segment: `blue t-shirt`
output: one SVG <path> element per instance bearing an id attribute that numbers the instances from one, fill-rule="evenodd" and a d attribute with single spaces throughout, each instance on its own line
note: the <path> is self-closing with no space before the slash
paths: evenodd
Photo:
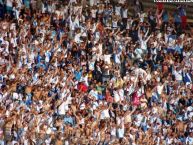
<path id="1" fill-rule="evenodd" d="M 179 8 L 179 15 L 182 16 L 186 16 L 186 12 L 185 9 L 181 8 Z"/>
<path id="2" fill-rule="evenodd" d="M 64 118 L 64 122 L 65 124 L 69 124 L 74 125 L 74 119 L 70 116 L 71 117 L 65 116 Z"/>
<path id="3" fill-rule="evenodd" d="M 183 48 L 181 48 L 178 44 L 175 48 L 175 51 L 179 53 L 180 54 L 182 54 Z"/>
<path id="4" fill-rule="evenodd" d="M 163 17 L 163 22 L 168 22 L 169 19 L 168 14 L 167 12 L 164 12 Z"/>
<path id="5" fill-rule="evenodd" d="M 28 8 L 30 8 L 30 0 L 23 0 L 24 5 Z"/>
<path id="6" fill-rule="evenodd" d="M 174 14 L 174 22 L 177 23 L 181 23 L 181 19 L 180 15 L 176 14 Z"/>
<path id="7" fill-rule="evenodd" d="M 80 81 L 78 80 L 80 80 L 82 75 L 82 71 L 79 72 L 77 71 L 74 72 L 76 80 Z"/>

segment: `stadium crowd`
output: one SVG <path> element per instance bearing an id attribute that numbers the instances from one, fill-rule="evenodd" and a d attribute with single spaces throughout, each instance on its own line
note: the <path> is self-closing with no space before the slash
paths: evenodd
<path id="1" fill-rule="evenodd" d="M 189 33 L 184 6 L 178 6 L 173 13 L 167 11 L 162 3 L 145 11 L 142 2 L 137 0 L 132 2 L 125 0 L 55 0 L 0 0 L 0 117 L 0 145 L 7 145 L 84 145 L 118 145 L 122 144 L 133 145 L 193 145 L 193 84 L 193 33 Z"/>

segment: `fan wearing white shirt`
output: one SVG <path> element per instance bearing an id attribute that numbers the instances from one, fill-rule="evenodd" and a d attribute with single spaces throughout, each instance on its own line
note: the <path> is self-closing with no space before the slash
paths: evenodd
<path id="1" fill-rule="evenodd" d="M 186 144 L 193 145 L 193 132 L 189 133 L 191 134 L 186 138 Z"/>
<path id="2" fill-rule="evenodd" d="M 149 28 L 145 34 L 144 36 L 143 33 L 142 34 L 139 26 L 138 32 L 138 36 L 140 43 L 140 47 L 141 49 L 146 51 L 147 49 L 147 43 L 151 37 L 151 35 L 147 37 L 147 36 L 149 32 Z"/>
<path id="3" fill-rule="evenodd" d="M 125 130 L 124 121 L 121 121 L 121 124 L 118 126 L 117 133 L 119 139 L 123 139 L 124 138 Z"/>
<path id="4" fill-rule="evenodd" d="M 122 17 L 123 19 L 127 19 L 128 17 L 128 8 L 125 6 L 122 10 Z"/>
<path id="5" fill-rule="evenodd" d="M 108 64 L 111 64 L 111 59 L 112 55 L 110 54 L 104 54 L 103 60 Z"/>
<path id="6" fill-rule="evenodd" d="M 113 93 L 114 97 L 114 101 L 117 102 L 121 101 L 121 98 L 118 92 L 118 90 L 114 90 Z"/>
<path id="7" fill-rule="evenodd" d="M 114 59 L 115 63 L 120 64 L 121 64 L 121 50 L 119 53 L 118 50 L 116 50 L 116 53 L 114 55 Z"/>
<path id="8" fill-rule="evenodd" d="M 173 76 L 174 74 L 175 78 L 178 82 L 182 82 L 183 78 L 182 74 L 182 70 L 179 68 L 175 68 L 177 69 L 173 71 Z"/>
<path id="9" fill-rule="evenodd" d="M 115 8 L 115 14 L 119 16 L 121 16 L 121 5 L 119 4 L 120 5 L 116 5 Z"/>
<path id="10" fill-rule="evenodd" d="M 90 7 L 91 6 L 93 6 L 97 5 L 97 4 L 99 0 L 89 0 Z"/>
<path id="11" fill-rule="evenodd" d="M 105 109 L 101 112 L 100 120 L 101 119 L 106 119 L 110 118 L 109 111 L 109 109 L 107 108 Z"/>
<path id="12" fill-rule="evenodd" d="M 79 20 L 77 15 L 75 18 L 74 14 L 72 17 L 71 14 L 69 18 L 70 20 L 70 28 L 73 32 L 75 29 L 75 28 L 79 27 Z"/>
<path id="13" fill-rule="evenodd" d="M 91 10 L 91 15 L 94 20 L 96 18 L 97 10 L 95 7 L 92 9 Z"/>

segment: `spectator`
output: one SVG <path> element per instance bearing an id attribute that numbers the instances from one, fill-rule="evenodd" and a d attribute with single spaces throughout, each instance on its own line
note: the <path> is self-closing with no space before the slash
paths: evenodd
<path id="1" fill-rule="evenodd" d="M 1 23 L 0 32 L 0 144 L 58 144 L 159 144 L 192 144 L 193 140 L 192 131 L 192 125 L 193 110 L 192 105 L 193 87 L 192 82 L 193 78 L 192 67 L 193 60 L 192 53 L 192 35 L 180 28 L 186 30 L 185 8 L 180 7 L 171 16 L 175 21 L 170 21 L 170 13 L 162 4 L 145 12 L 141 1 L 136 1 L 133 8 L 136 13 L 132 13 L 126 0 L 117 1 L 107 0 L 69 0 L 63 1 L 19 0 L 0 1 Z"/>

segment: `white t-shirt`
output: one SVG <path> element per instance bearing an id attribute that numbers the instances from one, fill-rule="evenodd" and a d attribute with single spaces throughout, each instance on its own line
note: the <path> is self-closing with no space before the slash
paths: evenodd
<path id="1" fill-rule="evenodd" d="M 88 93 L 93 97 L 95 97 L 96 101 L 98 98 L 98 92 L 96 91 L 92 90 Z"/>
<path id="2" fill-rule="evenodd" d="M 90 6 L 97 5 L 97 1 L 99 0 L 89 0 L 89 2 Z"/>
<path id="3" fill-rule="evenodd" d="M 193 137 L 187 137 L 186 140 L 186 144 L 190 143 L 188 144 L 192 145 L 193 143 Z"/>
<path id="4" fill-rule="evenodd" d="M 119 138 L 123 138 L 124 136 L 125 131 L 124 124 L 122 124 L 122 127 L 117 129 L 118 137 Z"/>
<path id="5" fill-rule="evenodd" d="M 5 49 L 4 54 L 7 54 L 5 55 L 9 54 L 9 42 L 7 41 L 3 41 L 3 45 L 4 43 L 6 45 Z"/>
<path id="6" fill-rule="evenodd" d="M 70 18 L 70 29 L 74 31 L 76 27 L 79 27 L 79 21 L 76 17 L 74 21 L 73 22 Z"/>
<path id="7" fill-rule="evenodd" d="M 6 2 L 6 6 L 12 7 L 13 5 L 13 0 L 7 0 Z"/>
<path id="8" fill-rule="evenodd" d="M 120 52 L 119 54 L 115 54 L 115 63 L 121 64 L 119 63 L 121 63 L 121 59 L 120 61 L 121 58 L 120 59 L 121 54 Z"/>
<path id="9" fill-rule="evenodd" d="M 11 38 L 11 42 L 13 45 L 13 47 L 16 47 L 17 45 L 17 38 Z"/>
<path id="10" fill-rule="evenodd" d="M 119 95 L 122 102 L 124 99 L 124 90 L 123 89 L 119 89 L 118 92 Z"/>
<path id="11" fill-rule="evenodd" d="M 13 98 L 16 99 L 20 98 L 19 97 L 19 96 L 15 91 L 13 94 Z"/>
<path id="12" fill-rule="evenodd" d="M 114 91 L 113 94 L 114 92 L 114 98 L 115 102 L 119 102 L 121 99 L 118 93 L 118 91 Z"/>
<path id="13" fill-rule="evenodd" d="M 124 9 L 123 12 L 123 18 L 127 18 L 128 16 L 128 9 Z"/>
<path id="14" fill-rule="evenodd" d="M 127 27 L 125 28 L 130 29 L 131 28 L 133 21 L 134 20 L 128 19 L 127 20 Z"/>
<path id="15" fill-rule="evenodd" d="M 158 84 L 157 89 L 158 94 L 161 94 L 163 90 L 164 86 L 165 85 L 159 85 Z"/>
<path id="16" fill-rule="evenodd" d="M 140 40 L 140 43 L 141 49 L 146 50 L 147 50 L 147 42 L 144 40 Z"/>
<path id="17" fill-rule="evenodd" d="M 141 123 L 143 119 L 143 116 L 140 114 L 139 114 L 136 116 L 137 120 L 135 123 L 136 126 L 140 126 Z"/>
<path id="18" fill-rule="evenodd" d="M 175 49 L 175 40 L 171 38 L 169 38 L 168 43 L 168 48 L 173 49 Z"/>
<path id="19" fill-rule="evenodd" d="M 45 54 L 46 57 L 45 60 L 47 62 L 51 61 L 50 60 L 51 53 L 48 51 L 46 51 Z"/>
<path id="20" fill-rule="evenodd" d="M 93 61 L 94 62 L 89 62 L 89 70 L 94 70 L 94 68 L 95 62 Z"/>
<path id="21" fill-rule="evenodd" d="M 115 127 L 111 129 L 111 136 L 116 136 L 116 128 Z"/>
<path id="22" fill-rule="evenodd" d="M 139 14 L 140 20 L 140 22 L 144 22 L 145 13 L 141 13 L 143 14 Z"/>
<path id="23" fill-rule="evenodd" d="M 109 109 L 106 109 L 102 111 L 101 114 L 100 119 L 103 119 L 110 118 L 109 111 Z"/>
<path id="24" fill-rule="evenodd" d="M 96 14 L 97 10 L 96 9 L 92 9 L 91 12 L 92 18 L 96 18 Z"/>
<path id="25" fill-rule="evenodd" d="M 58 109 L 58 113 L 61 115 L 65 115 L 67 110 L 69 109 L 68 106 L 68 104 L 66 100 L 65 102 L 64 102 L 60 105 Z"/>
<path id="26" fill-rule="evenodd" d="M 119 0 L 118 2 L 121 4 L 125 4 L 125 1 L 127 0 Z"/>
<path id="27" fill-rule="evenodd" d="M 115 14 L 117 15 L 121 15 L 121 7 L 120 6 L 116 6 L 115 9 Z"/>
<path id="28" fill-rule="evenodd" d="M 182 72 L 180 71 L 174 71 L 174 74 L 177 81 L 182 81 Z"/>
<path id="29" fill-rule="evenodd" d="M 141 57 L 143 53 L 142 49 L 138 48 L 136 49 L 135 50 L 136 56 L 137 58 L 141 58 Z"/>
<path id="30" fill-rule="evenodd" d="M 22 0 L 16 0 L 17 4 L 17 7 L 21 8 L 22 4 Z"/>
<path id="31" fill-rule="evenodd" d="M 116 24 L 118 23 L 117 20 L 113 20 L 112 22 L 112 26 L 113 28 L 117 28 L 118 25 Z"/>
<path id="32" fill-rule="evenodd" d="M 81 37 L 81 33 L 77 34 L 76 34 L 74 39 L 76 43 L 80 43 L 81 42 L 80 37 Z"/>
<path id="33" fill-rule="evenodd" d="M 112 63 L 111 62 L 111 58 L 110 60 L 111 57 L 111 54 L 107 55 L 104 55 L 104 61 L 108 64 Z"/>
<path id="34" fill-rule="evenodd" d="M 77 3 L 76 0 L 70 0 L 70 3 Z"/>

